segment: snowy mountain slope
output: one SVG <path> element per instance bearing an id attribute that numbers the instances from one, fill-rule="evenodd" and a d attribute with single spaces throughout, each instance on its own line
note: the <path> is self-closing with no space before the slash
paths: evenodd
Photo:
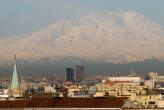
<path id="1" fill-rule="evenodd" d="M 109 62 L 118 63 L 129 62 L 142 61 L 147 59 L 156 58 L 160 60 L 164 60 L 164 29 L 158 24 L 151 21 L 143 15 L 132 11 L 126 12 L 113 12 L 111 11 L 104 14 L 98 15 L 91 15 L 74 19 L 66 20 L 61 20 L 37 32 L 31 33 L 25 35 L 19 36 L 13 36 L 6 38 L 0 38 L 0 63 L 7 63 L 11 62 L 15 53 L 17 53 L 18 59 L 28 60 L 29 62 L 33 62 L 38 61 L 45 58 L 49 58 L 51 62 L 52 61 L 59 61 L 60 63 L 60 59 L 64 58 L 75 57 L 86 60 L 96 62 Z"/>

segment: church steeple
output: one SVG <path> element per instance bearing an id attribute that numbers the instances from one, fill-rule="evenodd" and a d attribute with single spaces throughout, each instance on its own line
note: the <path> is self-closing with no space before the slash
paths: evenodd
<path id="1" fill-rule="evenodd" d="M 19 88 L 19 80 L 17 71 L 16 60 L 16 56 L 15 54 L 14 62 L 14 66 L 13 73 L 12 77 L 11 88 Z"/>

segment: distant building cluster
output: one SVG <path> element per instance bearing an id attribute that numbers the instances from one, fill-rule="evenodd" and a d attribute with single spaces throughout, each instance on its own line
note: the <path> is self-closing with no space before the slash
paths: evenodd
<path id="1" fill-rule="evenodd" d="M 127 76 L 109 76 L 105 75 L 99 76 L 85 76 L 85 66 L 76 66 L 75 69 L 71 68 L 65 68 L 65 74 L 61 75 L 62 74 L 56 74 L 52 76 L 48 77 L 47 76 L 43 77 L 24 77 L 19 75 L 17 69 L 16 60 L 16 56 L 14 62 L 14 67 L 11 79 L 8 77 L 0 77 L 0 100 L 2 100 L 6 103 L 5 101 L 16 100 L 23 100 L 19 102 L 29 107 L 31 102 L 27 101 L 29 100 L 34 101 L 38 107 L 45 107 L 39 104 L 39 99 L 42 100 L 51 101 L 48 103 L 55 107 L 59 107 L 63 106 L 67 107 L 82 107 L 84 106 L 94 108 L 96 105 L 97 101 L 108 101 L 104 105 L 98 104 L 96 106 L 101 108 L 105 107 L 110 108 L 114 107 L 114 108 L 119 110 L 123 108 L 126 110 L 130 109 L 151 109 L 164 108 L 164 77 L 158 73 L 154 72 L 150 72 L 144 75 L 140 75 L 132 70 Z M 109 104 L 115 101 L 116 104 L 117 100 L 118 100 L 122 103 L 119 107 L 117 104 L 114 106 Z M 60 103 L 61 102 L 66 103 L 65 105 L 55 103 L 58 99 Z M 4 108 L 10 106 L 7 104 Z M 0 109 L 2 105 L 0 101 Z M 79 102 L 76 106 L 75 102 Z M 10 105 L 11 107 L 15 105 Z M 37 101 L 33 99 L 37 99 Z"/>

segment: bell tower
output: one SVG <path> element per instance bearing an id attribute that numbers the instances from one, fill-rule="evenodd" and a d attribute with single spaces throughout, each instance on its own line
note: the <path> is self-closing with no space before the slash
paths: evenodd
<path id="1" fill-rule="evenodd" d="M 22 97 L 22 91 L 20 87 L 20 83 L 18 74 L 17 69 L 16 60 L 16 56 L 15 54 L 14 61 L 14 67 L 12 76 L 11 85 L 9 91 L 9 96 L 16 97 Z"/>

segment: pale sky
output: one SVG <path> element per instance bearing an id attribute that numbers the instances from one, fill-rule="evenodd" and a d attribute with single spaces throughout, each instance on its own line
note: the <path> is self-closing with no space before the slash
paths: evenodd
<path id="1" fill-rule="evenodd" d="M 100 13 L 113 10 L 116 11 L 127 11 L 131 10 L 145 15 L 146 16 L 151 20 L 160 24 L 164 27 L 164 12 L 163 14 L 164 9 L 163 4 L 164 4 L 164 0 L 0 0 L 0 37 L 5 37 L 15 35 L 23 34 L 31 32 L 34 32 L 47 26 L 59 19 L 67 19 L 81 16 L 85 16 L 91 14 Z"/>

